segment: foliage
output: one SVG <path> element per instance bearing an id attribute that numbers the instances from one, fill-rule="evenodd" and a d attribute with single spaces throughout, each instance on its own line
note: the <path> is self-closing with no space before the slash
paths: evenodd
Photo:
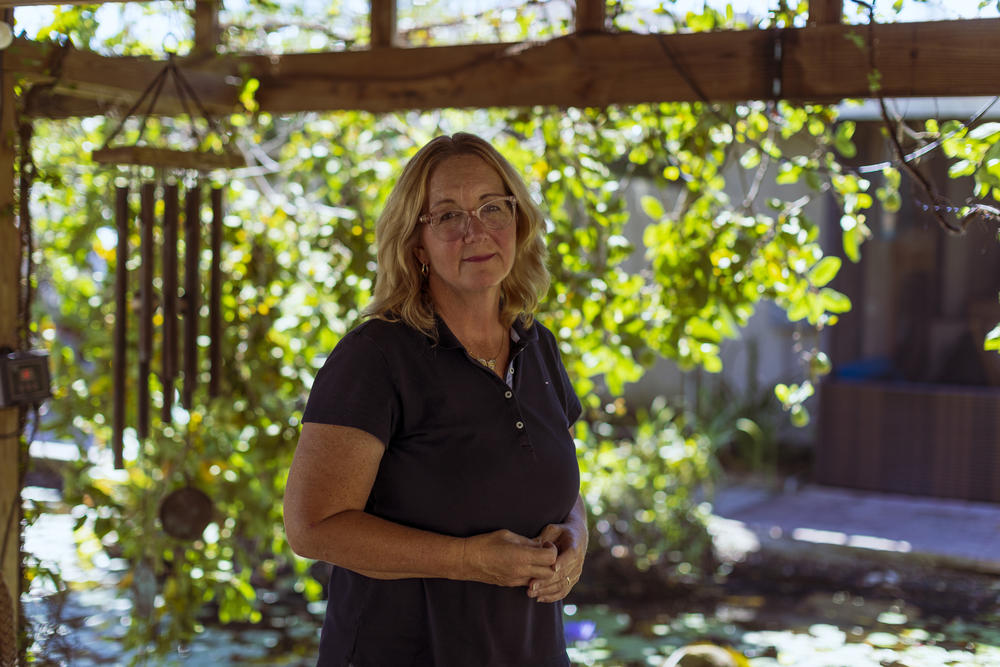
<path id="1" fill-rule="evenodd" d="M 659 398 L 648 410 L 639 410 L 637 414 L 606 415 L 606 419 L 593 422 L 584 430 L 586 438 L 579 441 L 578 453 L 581 461 L 583 494 L 590 510 L 590 519 L 597 548 L 644 571 L 654 567 L 669 577 L 695 578 L 713 570 L 708 533 L 703 527 L 708 510 L 702 503 L 701 486 L 712 474 L 713 455 L 712 442 L 682 415 L 676 413 Z M 623 403 L 617 405 L 623 413 Z"/>
<path id="2" fill-rule="evenodd" d="M 733 337 L 767 287 L 781 280 L 798 288 L 781 292 L 789 307 L 818 293 L 832 269 L 822 267 L 814 233 L 793 215 L 781 228 L 758 213 L 753 226 L 714 222 L 725 215 L 724 179 L 704 162 L 722 160 L 697 139 L 705 133 L 688 104 L 631 109 L 503 111 L 377 117 L 354 113 L 276 118 L 262 113 L 244 128 L 243 140 L 283 167 L 281 172 L 230 183 L 223 258 L 225 339 L 224 398 L 208 402 L 202 393 L 191 412 L 175 408 L 173 418 L 138 448 L 126 483 L 113 483 L 83 471 L 66 487 L 67 500 L 87 509 L 80 517 L 98 541 L 133 563 L 133 574 L 121 584 L 131 590 L 137 615 L 129 632 L 134 641 L 162 651 L 199 628 L 202 604 L 212 602 L 222 621 L 256 617 L 254 581 L 271 581 L 284 566 L 306 567 L 288 551 L 281 534 L 280 498 L 297 431 L 297 419 L 312 373 L 340 335 L 355 323 L 371 291 L 373 220 L 402 161 L 431 136 L 470 125 L 481 127 L 530 178 L 551 216 L 550 242 L 553 285 L 543 319 L 558 333 L 569 368 L 589 409 L 587 423 L 580 426 L 585 489 L 600 535 L 628 549 L 640 567 L 671 563 L 681 574 L 701 571 L 707 544 L 694 491 L 710 475 L 711 442 L 660 404 L 615 438 L 606 432 L 602 393 L 616 394 L 660 355 L 718 371 L 718 346 L 724 336 Z M 114 240 L 107 191 L 122 176 L 75 164 L 76 145 L 97 142 L 104 124 L 90 121 L 77 130 L 60 123 L 38 124 L 35 158 L 43 178 L 35 188 L 39 245 L 46 255 L 40 278 L 47 298 L 40 329 L 56 349 L 54 377 L 75 379 L 57 383 L 49 427 L 76 434 L 83 445 L 107 446 L 109 408 Z M 619 178 L 661 174 L 672 167 L 693 176 L 678 198 L 691 243 L 679 244 L 672 262 L 661 261 L 662 245 L 650 254 L 651 270 L 631 273 L 622 266 L 632 251 L 625 229 L 629 217 Z M 205 489 L 213 499 L 219 519 L 200 540 L 188 545 L 164 534 L 155 522 L 158 502 L 182 484 Z M 646 235 L 664 244 L 673 227 L 663 214 L 648 225 Z M 650 117 L 687 122 L 669 139 L 649 127 Z M 726 280 L 725 258 L 747 271 L 741 281 Z M 164 122 L 153 138 L 168 139 L 179 130 Z M 315 580 L 300 577 L 308 596 L 320 594 Z M 818 325 L 830 317 L 825 309 L 805 312 Z M 696 149 L 665 152 L 670 140 Z M 628 161 L 620 160 L 625 144 L 634 146 Z M 154 402 L 163 400 L 154 384 Z M 624 471 L 607 460 L 623 461 Z"/>
<path id="3" fill-rule="evenodd" d="M 230 176 L 214 174 L 228 201 L 221 267 L 225 277 L 222 397 L 209 400 L 202 385 L 191 410 L 178 409 L 143 443 L 131 432 L 127 477 L 114 481 L 86 465 L 67 480 L 66 499 L 78 507 L 81 532 L 133 565 L 122 585 L 134 598 L 130 640 L 163 651 L 198 631 L 208 607 L 224 622 L 256 618 L 261 608 L 254 589 L 291 569 L 304 573 L 308 564 L 292 555 L 282 537 L 280 501 L 311 376 L 341 335 L 356 323 L 372 289 L 374 219 L 407 157 L 434 135 L 470 128 L 491 140 L 523 172 L 547 215 L 552 283 L 540 320 L 556 332 L 568 369 L 587 410 L 577 432 L 584 485 L 599 545 L 623 548 L 638 567 L 666 566 L 682 576 L 707 568 L 702 501 L 694 490 L 713 475 L 713 451 L 734 433 L 721 428 L 713 441 L 707 421 L 679 405 L 626 406 L 619 400 L 625 386 L 663 356 L 688 369 L 721 370 L 722 342 L 736 337 L 761 303 L 770 300 L 803 327 L 828 327 L 851 306 L 848 298 L 830 287 L 841 261 L 824 255 L 810 204 L 832 196 L 839 209 L 845 256 L 855 262 L 869 233 L 866 214 L 878 201 L 887 206 L 898 200 L 899 173 L 889 168 L 878 184 L 843 166 L 855 153 L 852 123 L 839 121 L 834 107 L 770 102 L 719 104 L 696 102 L 588 109 L 500 109 L 375 115 L 357 112 L 279 116 L 251 111 L 228 119 L 241 146 L 257 165 Z M 51 349 L 55 392 L 44 421 L 49 432 L 106 452 L 110 430 L 114 255 L 118 242 L 138 246 L 138 232 L 117 240 L 112 224 L 112 186 L 171 176 L 148 169 L 102 169 L 80 157 L 81 147 L 98 147 L 111 128 L 105 118 L 75 122 L 35 122 L 34 157 L 39 172 L 31 203 L 36 225 L 39 293 L 37 332 Z M 156 517 L 159 501 L 185 484 L 206 490 L 215 505 L 215 521 L 198 541 L 187 543 L 163 534 Z M 996 134 L 974 129 L 944 141 L 955 174 L 971 173 L 978 195 L 997 197 Z M 830 364 L 818 350 L 802 350 L 802 374 L 775 392 L 795 421 L 807 419 L 804 402 Z M 89 8 L 59 9 L 50 32 L 95 44 L 97 25 Z M 704 30 L 738 26 L 732 11 L 675 16 L 663 2 L 662 15 Z M 184 120 L 151 122 L 146 139 L 170 144 L 185 140 Z M 784 2 L 772 25 L 798 24 L 805 4 Z M 534 36 L 545 37 L 566 29 L 563 20 L 529 22 Z M 132 53 L 144 48 L 128 35 L 117 35 L 102 47 Z M 314 578 L 299 576 L 301 592 L 314 600 L 322 592 Z M 630 186 L 639 181 L 656 193 L 630 204 Z M 363 41 L 358 24 L 347 20 L 345 44 Z M 253 43 L 253 33 L 230 33 L 234 47 Z M 135 415 L 135 377 L 130 375 L 128 415 Z M 162 401 L 162 387 L 153 379 L 154 414 Z M 616 3 L 615 21 L 627 21 L 626 3 Z M 244 97 L 252 110 L 252 81 Z"/>

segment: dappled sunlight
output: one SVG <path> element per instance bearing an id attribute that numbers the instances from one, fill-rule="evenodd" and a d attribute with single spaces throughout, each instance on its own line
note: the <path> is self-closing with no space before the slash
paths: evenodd
<path id="1" fill-rule="evenodd" d="M 908 542 L 901 540 L 897 541 L 879 537 L 860 535 L 849 535 L 841 532 L 806 528 L 797 528 L 792 533 L 792 539 L 807 542 L 822 544 L 832 544 L 884 551 L 891 551 L 905 553 L 911 551 L 912 547 Z"/>
<path id="2" fill-rule="evenodd" d="M 647 603 L 637 610 L 605 605 L 567 606 L 567 636 L 574 641 L 570 653 L 574 664 L 616 666 L 666 665 L 671 652 L 690 644 L 709 643 L 725 647 L 745 657 L 752 667 L 787 665 L 841 665 L 853 667 L 878 667 L 886 665 L 964 666 L 968 667 L 994 665 L 1000 660 L 1000 630 L 996 629 L 997 615 L 984 614 L 977 618 L 962 619 L 922 614 L 920 610 L 901 600 L 868 599 L 845 592 L 803 592 L 800 596 L 756 595 L 731 596 L 704 610 L 675 614 L 658 613 L 654 603 Z"/>

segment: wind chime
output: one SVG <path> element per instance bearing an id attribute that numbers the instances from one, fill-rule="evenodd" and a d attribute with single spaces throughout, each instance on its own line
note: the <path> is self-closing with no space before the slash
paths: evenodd
<path id="1" fill-rule="evenodd" d="M 223 231 L 223 188 L 217 184 L 205 188 L 206 172 L 246 165 L 241 156 L 224 148 L 222 153 L 198 150 L 179 150 L 138 145 L 164 85 L 171 79 L 188 118 L 198 146 L 205 145 L 191 106 L 195 105 L 210 129 L 223 136 L 201 104 L 172 57 L 99 149 L 91 154 L 94 161 L 102 164 L 131 166 L 136 174 L 150 171 L 135 168 L 153 167 L 161 182 L 149 177 L 138 185 L 139 209 L 137 220 L 130 204 L 131 186 L 115 186 L 115 223 L 117 231 L 113 370 L 112 445 L 115 468 L 124 468 L 123 443 L 126 420 L 129 324 L 134 317 L 138 326 L 138 359 L 136 432 L 140 440 L 149 438 L 151 426 L 151 381 L 154 370 L 154 314 L 159 306 L 161 324 L 158 374 L 162 390 L 161 421 L 171 421 L 176 392 L 184 409 L 193 408 L 200 370 L 199 345 L 202 281 L 200 261 L 204 231 L 203 218 L 205 190 L 212 214 L 207 225 L 211 260 L 207 298 L 210 377 L 207 390 L 209 398 L 219 395 L 222 364 L 221 266 L 220 259 Z M 182 489 L 186 495 L 173 499 L 182 506 L 165 513 L 174 494 L 168 495 L 160 509 L 166 531 L 179 537 L 191 537 L 203 530 L 189 521 L 193 505 L 210 503 L 207 498 L 190 498 L 192 489 Z M 148 107 L 141 119 L 136 145 L 109 147 L 131 116 L 148 99 Z M 137 224 L 139 235 L 136 299 L 131 297 L 129 237 Z M 161 294 L 154 291 L 158 235 Z M 162 217 L 157 219 L 157 196 L 162 202 Z M 168 527 L 167 515 L 181 518 Z M 195 507 L 195 514 L 203 518 L 204 508 Z M 183 239 L 183 254 L 178 253 Z"/>

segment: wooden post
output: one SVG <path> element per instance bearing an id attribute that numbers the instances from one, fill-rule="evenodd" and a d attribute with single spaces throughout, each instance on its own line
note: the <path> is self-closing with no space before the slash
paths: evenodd
<path id="1" fill-rule="evenodd" d="M 207 56 L 216 54 L 220 38 L 220 28 L 218 16 L 219 0 L 196 0 L 193 13 L 195 32 L 192 56 Z"/>
<path id="2" fill-rule="evenodd" d="M 588 33 L 603 32 L 605 29 L 605 0 L 577 0 L 576 4 L 575 21 L 575 31 L 578 33 Z"/>
<path id="3" fill-rule="evenodd" d="M 14 177 L 14 166 L 16 158 L 16 136 L 14 76 L 4 71 L 0 76 L 0 348 L 19 349 L 19 310 L 20 276 L 22 263 L 20 231 L 15 214 Z M 0 610 L 12 611 L 11 617 L 0 620 L 0 660 L 6 661 L 10 656 L 20 654 L 17 644 L 19 599 L 21 586 L 20 569 L 20 440 L 16 435 L 19 425 L 19 412 L 17 408 L 0 409 L 0 551 L 0 576 L 7 599 L 0 601 Z M 13 24 L 12 11 L 0 13 L 0 18 Z M 7 55 L 0 52 L 0 59 Z M 4 536 L 8 537 L 4 548 Z"/>
<path id="4" fill-rule="evenodd" d="M 397 34 L 397 10 L 395 0 L 371 0 L 370 7 L 371 48 L 380 48 L 391 47 L 395 45 Z"/>
<path id="5" fill-rule="evenodd" d="M 809 0 L 808 19 L 809 26 L 822 25 L 834 25 L 842 23 L 843 5 L 843 0 Z"/>

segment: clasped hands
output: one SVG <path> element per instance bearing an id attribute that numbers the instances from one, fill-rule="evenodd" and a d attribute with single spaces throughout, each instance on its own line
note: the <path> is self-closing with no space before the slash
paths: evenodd
<path id="1" fill-rule="evenodd" d="M 469 579 L 502 586 L 527 586 L 527 595 L 541 602 L 549 603 L 564 599 L 580 578 L 586 550 L 586 534 L 580 535 L 581 529 L 569 523 L 547 525 L 536 538 L 527 538 L 507 530 L 500 530 L 466 539 L 463 560 Z"/>

